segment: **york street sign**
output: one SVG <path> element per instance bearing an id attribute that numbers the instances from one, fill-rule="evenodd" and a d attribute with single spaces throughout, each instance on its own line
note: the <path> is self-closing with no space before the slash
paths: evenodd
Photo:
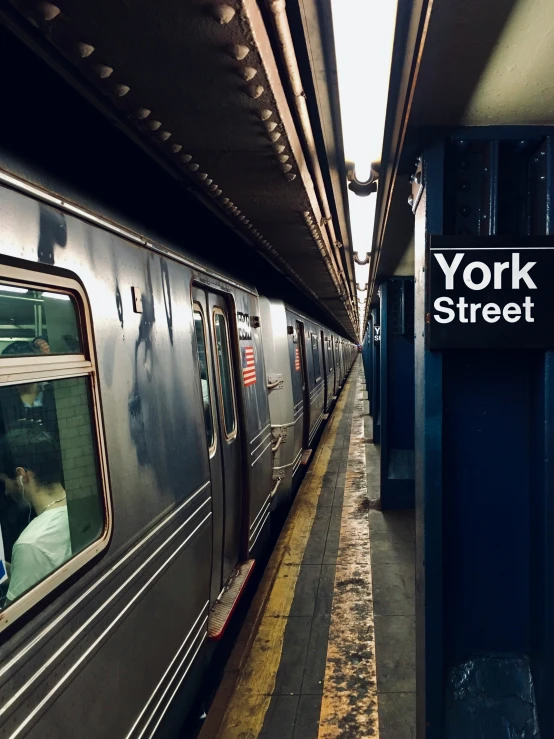
<path id="1" fill-rule="evenodd" d="M 430 349 L 467 348 L 498 349 L 554 349 L 554 237 L 450 237 L 432 236 L 430 240 L 428 261 L 429 283 L 427 310 L 428 340 Z"/>

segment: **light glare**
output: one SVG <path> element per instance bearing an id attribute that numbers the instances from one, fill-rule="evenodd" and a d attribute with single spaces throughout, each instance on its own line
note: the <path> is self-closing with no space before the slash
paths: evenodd
<path id="1" fill-rule="evenodd" d="M 12 286 L 4 285 L 0 285 L 0 291 L 2 292 L 23 293 L 27 293 L 28 291 L 29 290 L 23 288 Z"/>
<path id="2" fill-rule="evenodd" d="M 42 296 L 48 298 L 62 300 L 70 300 L 70 297 L 67 295 L 59 293 L 48 292 L 44 292 L 43 291 Z"/>

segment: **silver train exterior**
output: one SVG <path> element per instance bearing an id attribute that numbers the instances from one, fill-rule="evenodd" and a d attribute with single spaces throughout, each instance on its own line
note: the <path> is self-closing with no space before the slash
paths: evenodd
<path id="1" fill-rule="evenodd" d="M 214 649 L 208 637 L 209 613 L 237 562 L 258 557 L 268 545 L 273 512 L 288 505 L 299 482 L 302 457 L 314 442 L 356 356 L 356 346 L 278 300 L 259 297 L 255 288 L 235 282 L 164 245 L 157 244 L 21 180 L 2 173 L 0 192 L 0 282 L 72 294 L 80 313 L 81 352 L 68 363 L 58 358 L 30 358 L 21 372 L 0 356 L 0 387 L 25 379 L 48 381 L 86 373 L 91 389 L 91 421 L 105 510 L 101 536 L 0 614 L 0 737 L 67 738 L 171 736 L 191 704 Z M 232 380 L 232 398 L 224 408 L 218 338 L 214 334 L 214 316 L 225 318 Z M 214 439 L 207 441 L 205 393 L 199 374 L 198 323 L 203 319 Z"/>

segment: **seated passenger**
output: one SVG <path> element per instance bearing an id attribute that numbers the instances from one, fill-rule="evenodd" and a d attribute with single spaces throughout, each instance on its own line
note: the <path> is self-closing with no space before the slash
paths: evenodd
<path id="1" fill-rule="evenodd" d="M 61 460 L 59 447 L 52 435 L 35 423 L 22 422 L 7 432 L 0 442 L 0 468 L 10 481 L 8 488 L 12 496 L 19 506 L 29 511 L 29 518 L 32 508 L 36 514 L 19 536 L 13 547 L 10 578 L 7 599 L 9 604 L 60 566 L 72 556 L 66 498 L 66 493 L 61 482 L 62 477 Z"/>
<path id="2" fill-rule="evenodd" d="M 53 390 L 45 383 L 30 383 L 0 388 L 0 436 L 4 434 L 15 424 L 23 420 L 33 421 L 40 425 L 57 439 L 59 435 L 57 421 L 56 402 Z M 17 489 L 10 490 L 10 481 L 0 469 L 0 524 L 3 534 L 5 556 L 10 559 L 13 544 L 28 521 L 25 512 L 19 510 L 5 493 L 17 493 Z M 3 350 L 2 356 L 17 356 L 47 353 L 45 349 L 41 350 L 35 346 L 35 342 L 14 341 Z"/>

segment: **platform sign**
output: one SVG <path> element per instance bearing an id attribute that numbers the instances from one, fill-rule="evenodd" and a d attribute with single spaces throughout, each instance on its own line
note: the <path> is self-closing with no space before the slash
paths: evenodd
<path id="1" fill-rule="evenodd" d="M 428 344 L 430 349 L 467 348 L 492 349 L 554 349 L 554 237 L 438 237 L 431 237 L 428 259 L 429 283 L 427 310 Z"/>
<path id="2" fill-rule="evenodd" d="M 374 339 L 374 343 L 379 343 L 381 338 L 381 327 L 375 324 L 374 329 L 374 333 L 373 335 Z"/>

